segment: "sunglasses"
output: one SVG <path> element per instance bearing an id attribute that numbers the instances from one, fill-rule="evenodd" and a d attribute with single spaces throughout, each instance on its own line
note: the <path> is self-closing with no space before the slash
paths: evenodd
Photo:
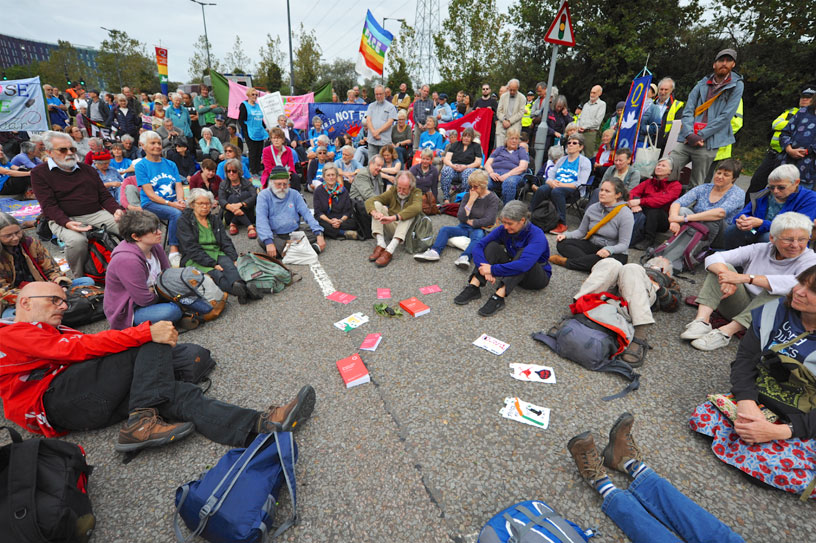
<path id="1" fill-rule="evenodd" d="M 787 189 L 790 185 L 786 184 L 787 185 L 770 185 L 770 184 L 766 186 L 769 190 L 770 191 L 774 192 L 778 191 L 781 192 Z"/>
<path id="2" fill-rule="evenodd" d="M 54 307 L 59 307 L 64 304 L 67 308 L 68 304 L 66 299 L 60 296 L 54 295 L 46 296 L 45 294 L 40 296 L 29 296 L 30 299 L 37 298 L 41 298 L 48 299 Z"/>
<path id="3" fill-rule="evenodd" d="M 76 154 L 77 150 L 77 148 L 72 146 L 73 147 L 68 147 L 54 148 L 53 151 L 54 151 L 61 154 L 65 154 L 69 152 L 69 151 L 74 154 Z"/>
<path id="4" fill-rule="evenodd" d="M 238 173 L 238 170 L 234 169 L 228 169 L 225 171 L 229 174 L 230 173 Z"/>

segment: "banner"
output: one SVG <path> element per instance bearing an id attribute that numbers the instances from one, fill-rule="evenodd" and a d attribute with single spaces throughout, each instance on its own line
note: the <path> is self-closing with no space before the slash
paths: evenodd
<path id="1" fill-rule="evenodd" d="M 314 102 L 314 92 L 297 96 L 290 96 L 285 98 L 285 111 L 288 118 L 293 121 L 295 129 L 304 130 L 308 128 L 309 114 L 309 104 Z"/>
<path id="2" fill-rule="evenodd" d="M 359 54 L 356 66 L 356 72 L 365 77 L 372 77 L 376 75 L 382 76 L 383 72 L 383 66 L 386 52 L 393 39 L 393 35 L 382 27 L 380 25 L 368 9 L 362 35 L 359 50 Z"/>
<path id="3" fill-rule="evenodd" d="M 156 47 L 155 48 L 157 67 L 161 88 L 161 92 L 167 96 L 168 91 L 168 64 L 167 66 L 168 56 L 167 49 Z"/>
<path id="4" fill-rule="evenodd" d="M 621 118 L 620 124 L 614 149 L 627 147 L 633 151 L 632 158 L 634 163 L 635 154 L 637 151 L 637 143 L 642 109 L 645 101 L 648 95 L 648 90 L 651 82 L 652 76 L 648 74 L 634 80 L 630 89 Z"/>
<path id="5" fill-rule="evenodd" d="M 347 133 L 353 138 L 358 136 L 364 125 L 364 120 L 368 106 L 364 104 L 348 104 L 327 102 L 329 103 L 312 103 L 308 105 L 309 111 L 309 115 L 308 122 L 311 127 L 313 117 L 319 117 L 323 123 L 323 127 L 327 132 L 332 141 L 342 134 Z"/>
<path id="6" fill-rule="evenodd" d="M 314 91 L 314 102 L 331 102 L 333 93 L 333 81 L 330 80 L 321 87 Z"/>
<path id="7" fill-rule="evenodd" d="M 156 117 L 142 114 L 141 117 L 142 123 L 142 127 L 146 130 L 154 130 L 153 125 L 155 121 L 161 127 L 163 119 Z"/>
<path id="8" fill-rule="evenodd" d="M 461 137 L 461 132 L 468 127 L 472 127 L 475 131 L 479 133 L 480 141 L 486 159 L 487 158 L 491 131 L 493 126 L 493 112 L 491 108 L 479 108 L 474 110 L 470 113 L 456 120 L 446 123 L 439 124 L 437 128 L 448 130 L 455 130 Z"/>
<path id="9" fill-rule="evenodd" d="M 104 124 L 93 121 L 88 117 L 82 113 L 81 118 L 81 123 L 85 129 L 89 137 L 98 137 L 110 141 L 118 141 L 119 139 L 114 133 L 112 129 L 105 126 Z"/>
<path id="10" fill-rule="evenodd" d="M 280 92 L 276 91 L 276 92 L 265 94 L 258 98 L 258 104 L 261 108 L 267 128 L 278 126 L 277 118 L 281 115 L 285 115 L 285 111 L 284 102 Z"/>
<path id="11" fill-rule="evenodd" d="M 0 81 L 0 132 L 25 131 L 45 131 L 50 129 L 49 118 L 45 105 L 45 101 L 39 77 L 27 79 Z"/>

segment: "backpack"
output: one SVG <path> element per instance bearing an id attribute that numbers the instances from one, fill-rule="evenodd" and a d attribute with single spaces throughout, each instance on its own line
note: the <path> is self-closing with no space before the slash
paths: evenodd
<path id="1" fill-rule="evenodd" d="M 278 293 L 291 283 L 292 279 L 291 272 L 284 266 L 280 260 L 270 257 L 263 253 L 250 253 L 239 257 L 237 264 L 237 269 L 242 279 L 248 284 L 253 284 L 264 291 Z"/>
<path id="2" fill-rule="evenodd" d="M 423 213 L 419 213 L 413 222 L 404 242 L 405 250 L 410 254 L 415 254 L 423 252 L 430 248 L 433 243 L 434 237 L 433 225 L 429 217 Z"/>
<path id="3" fill-rule="evenodd" d="M 225 295 L 210 276 L 191 266 L 181 268 L 170 268 L 163 270 L 157 279 L 155 287 L 160 297 L 167 301 L 175 303 L 181 307 L 183 311 L 188 312 L 192 311 L 195 316 L 207 316 L 206 320 L 211 320 L 217 317 L 224 308 L 217 304 L 225 299 Z"/>
<path id="4" fill-rule="evenodd" d="M 4 541 L 14 541 L 18 543 L 88 543 L 95 526 L 95 518 L 86 488 L 92 469 L 86 462 L 84 451 L 77 445 L 57 439 L 33 439 L 23 440 L 18 432 L 9 427 L 3 426 L 10 434 L 12 442 L 0 448 L 0 533 Z"/>
<path id="5" fill-rule="evenodd" d="M 93 285 L 91 286 L 76 286 L 69 289 L 67 293 L 67 302 L 68 306 L 63 315 L 62 323 L 67 326 L 74 328 L 78 326 L 89 324 L 106 318 L 103 310 L 104 292 L 104 288 Z"/>
<path id="6" fill-rule="evenodd" d="M 709 248 L 713 240 L 709 240 L 709 229 L 702 222 L 690 222 L 684 224 L 676 234 L 657 247 L 646 252 L 643 258 L 647 259 L 656 256 L 666 257 L 672 264 L 672 268 L 678 273 L 684 271 L 692 271 L 699 264 L 703 262 L 708 253 Z"/>
<path id="7" fill-rule="evenodd" d="M 529 500 L 520 502 L 509 507 L 492 518 L 485 525 L 480 532 L 477 543 L 583 543 L 596 534 L 593 530 L 583 530 L 576 524 L 562 517 L 543 501 Z"/>
<path id="8" fill-rule="evenodd" d="M 246 449 L 232 449 L 221 458 L 216 465 L 196 480 L 189 482 L 176 489 L 176 511 L 174 517 L 174 531 L 179 542 L 190 542 L 198 535 L 213 543 L 255 543 L 272 541 L 297 521 L 297 504 L 294 466 L 297 459 L 297 448 L 291 432 L 276 433 L 260 433 Z M 292 516 L 277 527 L 273 526 L 274 517 L 280 491 L 285 482 L 289 491 L 292 504 Z M 193 533 L 186 538 L 182 535 L 179 523 L 179 516 Z"/>
<path id="9" fill-rule="evenodd" d="M 532 223 L 540 228 L 546 233 L 553 229 L 558 225 L 560 218 L 557 210 L 554 204 L 551 200 L 547 199 L 542 202 L 532 211 L 530 219 Z"/>
<path id="10" fill-rule="evenodd" d="M 110 232 L 104 227 L 94 229 L 86 233 L 88 240 L 88 256 L 84 270 L 84 275 L 91 278 L 98 284 L 104 285 L 106 272 L 111 258 L 111 253 L 122 239 Z"/>

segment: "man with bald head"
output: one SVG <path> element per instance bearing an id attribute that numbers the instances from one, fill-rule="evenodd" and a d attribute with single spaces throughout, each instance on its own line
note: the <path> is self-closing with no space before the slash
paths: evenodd
<path id="1" fill-rule="evenodd" d="M 368 134 L 368 144 L 369 156 L 377 155 L 384 146 L 392 143 L 391 135 L 392 131 L 392 126 L 397 117 L 397 108 L 386 98 L 385 91 L 382 85 L 376 85 L 374 89 L 375 101 L 369 104 L 366 113 L 366 127 Z"/>
<path id="2" fill-rule="evenodd" d="M 190 344 L 177 344 L 178 334 L 171 322 L 145 322 L 136 327 L 85 334 L 61 325 L 67 303 L 64 290 L 54 282 L 31 282 L 19 291 L 15 321 L 0 320 L 0 392 L 6 417 L 29 431 L 51 437 L 62 435 L 71 430 L 97 429 L 124 421 L 115 448 L 119 452 L 128 452 L 178 441 L 196 430 L 213 441 L 233 446 L 246 446 L 258 433 L 289 430 L 309 418 L 315 403 L 315 393 L 311 386 L 304 387 L 293 401 L 282 407 L 271 406 L 264 412 L 238 407 L 206 397 L 197 385 L 175 379 L 174 370 L 210 358 L 209 350 Z"/>
<path id="3" fill-rule="evenodd" d="M 577 122 L 579 132 L 584 135 L 585 148 L 584 152 L 587 157 L 594 157 L 597 151 L 597 133 L 604 119 L 606 111 L 606 103 L 600 99 L 603 91 L 601 85 L 596 85 L 591 88 L 589 101 L 584 104 Z"/>
<path id="4" fill-rule="evenodd" d="M 496 119 L 495 144 L 496 148 L 504 146 L 507 131 L 513 127 L 521 132 L 521 121 L 525 111 L 526 102 L 526 98 L 518 94 L 519 84 L 519 80 L 515 79 L 511 79 L 507 85 L 507 92 L 500 96 L 496 113 Z"/>

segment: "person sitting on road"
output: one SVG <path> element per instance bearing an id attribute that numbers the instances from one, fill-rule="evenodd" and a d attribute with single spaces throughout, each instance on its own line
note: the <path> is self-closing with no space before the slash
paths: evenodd
<path id="1" fill-rule="evenodd" d="M 549 261 L 554 264 L 578 271 L 590 271 L 599 260 L 609 258 L 617 260 L 623 264 L 627 263 L 629 245 L 634 222 L 632 214 L 626 202 L 628 194 L 621 180 L 614 178 L 602 183 L 599 192 L 599 201 L 587 208 L 578 229 L 558 234 L 556 238 L 558 255 L 551 255 Z"/>
<path id="2" fill-rule="evenodd" d="M 9 195 L 24 194 L 30 187 L 30 171 L 17 169 L 16 167 L 12 167 L 8 162 L 1 146 L 0 149 L 0 196 Z"/>
<path id="3" fill-rule="evenodd" d="M 203 156 L 217 162 L 219 162 L 225 158 L 223 145 L 219 139 L 213 135 L 212 129 L 208 127 L 203 127 L 201 130 L 201 137 L 199 141 L 199 146 Z"/>
<path id="4" fill-rule="evenodd" d="M 112 158 L 110 165 L 120 173 L 124 177 L 134 172 L 133 161 L 125 155 L 124 147 L 122 143 L 114 143 L 111 147 L 110 151 Z"/>
<path id="5" fill-rule="evenodd" d="M 187 201 L 188 207 L 183 212 L 178 224 L 178 234 L 180 245 L 182 266 L 192 266 L 209 275 L 221 290 L 237 296 L 240 305 L 246 304 L 249 300 L 263 299 L 263 292 L 252 283 L 247 284 L 240 276 L 236 265 L 238 254 L 230 238 L 225 231 L 224 223 L 217 214 L 211 214 L 216 202 L 211 192 L 201 188 L 195 188 L 190 191 Z"/>
<path id="6" fill-rule="evenodd" d="M 382 194 L 383 190 L 383 184 L 381 176 L 381 169 L 384 162 L 380 155 L 375 155 L 372 159 L 367 167 L 364 167 L 357 171 L 354 181 L 349 192 L 352 200 L 364 202 L 374 196 Z"/>
<path id="7" fill-rule="evenodd" d="M 488 189 L 498 191 L 500 186 L 502 200 L 505 204 L 515 199 L 518 187 L 524 180 L 523 175 L 529 167 L 530 158 L 526 150 L 520 147 L 520 131 L 515 128 L 510 128 L 506 134 L 504 146 L 495 149 L 485 163 L 485 169 L 489 177 Z"/>
<path id="8" fill-rule="evenodd" d="M 670 158 L 661 158 L 657 163 L 652 177 L 643 181 L 630 191 L 628 204 L 634 215 L 634 227 L 631 241 L 634 248 L 641 251 L 653 246 L 657 232 L 666 232 L 669 228 L 668 212 L 671 203 L 679 197 L 683 187 L 678 180 L 669 180 L 672 170 L 672 162 Z"/>
<path id="9" fill-rule="evenodd" d="M 334 165 L 338 168 L 338 173 L 341 177 L 343 182 L 347 189 L 350 189 L 357 173 L 357 171 L 363 167 L 358 161 L 354 159 L 354 148 L 350 145 L 344 145 L 341 149 L 341 157 L 334 161 Z"/>
<path id="10" fill-rule="evenodd" d="M 434 200 L 438 201 L 438 191 L 439 171 L 433 164 L 433 151 L 430 149 L 423 149 L 420 154 L 420 161 L 412 166 L 409 171 L 413 174 L 417 182 L 417 187 L 422 190 L 423 194 L 430 191 L 434 196 Z"/>
<path id="11" fill-rule="evenodd" d="M 262 153 L 263 172 L 261 178 L 262 188 L 266 188 L 271 170 L 276 166 L 282 166 L 289 170 L 290 174 L 290 184 L 294 189 L 299 191 L 301 187 L 300 178 L 295 169 L 295 153 L 291 146 L 285 145 L 285 135 L 283 130 L 279 127 L 274 127 L 269 131 L 270 137 L 271 145 L 265 147 Z"/>
<path id="12" fill-rule="evenodd" d="M 444 154 L 445 145 L 445 141 L 442 135 L 437 129 L 438 123 L 435 117 L 428 116 L 425 125 L 425 131 L 420 135 L 419 146 L 422 149 L 429 149 L 433 151 L 436 161 L 442 162 L 440 157 Z"/>
<path id="13" fill-rule="evenodd" d="M 324 235 L 332 239 L 347 239 L 358 240 L 357 223 L 354 216 L 352 203 L 348 192 L 343 183 L 339 181 L 338 168 L 332 164 L 327 164 L 323 170 L 323 184 L 315 189 L 313 199 L 314 215 L 324 230 Z"/>
<path id="14" fill-rule="evenodd" d="M 246 226 L 248 239 L 257 239 L 257 233 L 255 225 L 256 217 L 255 210 L 256 206 L 257 192 L 251 180 L 241 176 L 240 162 L 236 159 L 228 159 L 225 166 L 226 180 L 219 185 L 218 202 L 223 211 L 224 222 L 229 225 L 229 235 L 237 235 L 239 231 L 239 226 Z"/>
<path id="15" fill-rule="evenodd" d="M 120 198 L 120 189 L 123 179 L 120 173 L 115 169 L 110 167 L 111 153 L 106 150 L 93 154 L 93 166 L 105 186 L 117 202 Z"/>
<path id="16" fill-rule="evenodd" d="M 316 138 L 316 143 L 309 148 L 307 152 L 307 159 L 311 161 L 317 158 L 317 152 L 321 146 L 326 149 L 329 160 L 334 161 L 335 159 L 336 146 L 331 141 L 327 134 L 321 134 Z M 319 119 L 317 116 L 315 119 Z"/>
<path id="17" fill-rule="evenodd" d="M 603 502 L 602 510 L 624 533 L 632 543 L 674 543 L 680 540 L 690 543 L 716 542 L 721 543 L 744 543 L 744 539 L 737 534 L 713 515 L 688 498 L 646 464 L 632 434 L 634 416 L 625 412 L 617 420 L 610 431 L 608 445 L 600 453 L 589 430 L 574 437 L 567 443 L 567 448 L 575 463 L 582 478 L 602 496 Z M 631 476 L 633 480 L 627 491 L 616 487 L 603 466 Z"/>
<path id="18" fill-rule="evenodd" d="M 188 185 L 190 178 L 196 171 L 196 162 L 194 152 L 191 152 L 186 142 L 181 138 L 175 138 L 173 145 L 166 153 L 166 159 L 174 163 L 178 169 L 179 173 Z"/>
<path id="19" fill-rule="evenodd" d="M 334 163 L 329 158 L 329 154 L 327 148 L 320 144 L 317 148 L 315 158 L 311 159 L 308 164 L 305 189 L 309 192 L 313 192 L 315 188 L 321 185 L 323 181 L 322 177 L 323 169 L 325 165 Z"/>
<path id="20" fill-rule="evenodd" d="M 669 229 L 673 235 L 678 233 L 682 225 L 690 221 L 704 223 L 709 231 L 709 241 L 714 242 L 722 231 L 724 224 L 730 224 L 736 217 L 743 205 L 745 194 L 743 190 L 735 184 L 741 170 L 741 163 L 735 159 L 725 159 L 718 164 L 712 182 L 697 186 L 688 191 L 672 204 L 669 209 Z"/>
<path id="21" fill-rule="evenodd" d="M 408 170 L 401 170 L 396 177 L 395 184 L 381 194 L 369 198 L 365 203 L 366 212 L 371 216 L 372 232 L 376 242 L 376 247 L 368 259 L 379 267 L 385 267 L 390 263 L 397 248 L 403 242 L 410 231 L 416 217 L 422 213 L 422 191 L 416 187 L 416 179 Z M 385 237 L 386 233 L 393 237 L 387 245 Z"/>
<path id="22" fill-rule="evenodd" d="M 616 150 L 612 166 L 609 166 L 603 174 L 601 183 L 614 178 L 620 179 L 628 192 L 640 183 L 640 172 L 631 165 L 631 157 L 632 153 L 629 148 L 622 147 Z M 598 201 L 598 194 L 600 189 L 595 189 L 590 196 L 588 204 L 591 205 Z"/>
<path id="23" fill-rule="evenodd" d="M 311 416 L 315 403 L 315 392 L 311 386 L 304 386 L 292 401 L 280 407 L 271 406 L 262 412 L 232 405 L 207 396 L 196 384 L 175 380 L 174 364 L 192 364 L 196 357 L 210 357 L 207 350 L 192 344 L 177 345 L 178 333 L 169 321 L 144 322 L 138 326 L 87 334 L 61 325 L 67 303 L 64 291 L 54 283 L 34 282 L 21 289 L 15 321 L 0 321 L 0 340 L 4 355 L 0 360 L 0 393 L 6 418 L 31 432 L 50 437 L 65 435 L 69 431 L 99 429 L 124 421 L 114 450 L 128 452 L 175 442 L 196 431 L 213 441 L 234 447 L 246 447 L 260 433 L 291 430 L 302 425 Z"/>
<path id="24" fill-rule="evenodd" d="M 566 216 L 567 199 L 576 197 L 581 186 L 586 184 L 591 173 L 592 167 L 591 161 L 582 154 L 584 147 L 584 137 L 578 133 L 568 137 L 566 141 L 566 155 L 560 158 L 546 180 L 545 184 L 536 190 L 530 204 L 530 211 L 534 210 L 546 199 L 551 199 L 558 212 L 559 218 L 559 224 L 549 233 L 558 234 L 567 231 Z"/>
<path id="25" fill-rule="evenodd" d="M 216 174 L 217 166 L 215 161 L 208 158 L 201 161 L 201 170 L 191 177 L 189 187 L 190 189 L 199 188 L 207 190 L 217 197 L 219 193 L 219 187 L 223 180 Z"/>
<path id="26" fill-rule="evenodd" d="M 501 224 L 476 243 L 473 249 L 474 270 L 471 275 L 468 284 L 454 300 L 457 305 L 463 305 L 481 297 L 481 290 L 488 282 L 496 286 L 496 291 L 478 311 L 481 316 L 490 316 L 504 308 L 506 298 L 516 286 L 531 290 L 540 290 L 546 287 L 550 281 L 551 269 L 549 262 L 549 247 L 547 239 L 543 231 L 530 222 L 530 213 L 525 203 L 515 200 L 504 205 L 498 216 Z"/>
<path id="27" fill-rule="evenodd" d="M 473 127 L 467 127 L 462 131 L 461 140 L 450 145 L 443 159 L 443 166 L 440 175 L 443 205 L 450 203 L 450 194 L 451 186 L 454 181 L 459 181 L 462 187 L 467 186 L 469 176 L 482 165 L 482 148 L 473 141 L 476 135 Z"/>
<path id="28" fill-rule="evenodd" d="M 609 128 L 604 130 L 601 136 L 601 143 L 595 156 L 593 162 L 593 174 L 596 178 L 604 175 L 607 169 L 613 165 L 613 140 L 615 133 L 615 129 Z"/>
<path id="29" fill-rule="evenodd" d="M 769 175 L 767 188 L 757 193 L 749 194 L 750 201 L 726 228 L 724 238 L 725 249 L 733 249 L 746 244 L 768 242 L 772 221 L 778 214 L 794 211 L 806 215 L 812 220 L 816 219 L 816 193 L 800 187 L 800 172 L 793 164 L 783 164 L 774 169 Z"/>
<path id="30" fill-rule="evenodd" d="M 249 170 L 248 161 L 247 157 L 242 156 L 241 149 L 237 146 L 230 143 L 224 143 L 224 150 L 225 160 L 217 164 L 216 174 L 222 179 L 226 179 L 225 169 L 227 160 L 232 159 L 236 159 L 241 163 L 242 169 L 242 177 L 248 179 L 252 177 Z"/>
<path id="31" fill-rule="evenodd" d="M 305 202 L 302 195 L 289 187 L 289 171 L 281 167 L 276 167 L 271 170 L 268 188 L 261 191 L 257 197 L 256 219 L 260 246 L 270 257 L 283 258 L 284 250 L 293 232 L 298 231 L 304 231 L 309 242 L 318 254 L 325 250 L 326 245 L 322 227 L 317 221 Z M 301 226 L 301 220 L 306 222 L 306 226 Z"/>
<path id="32" fill-rule="evenodd" d="M 692 340 L 691 345 L 700 350 L 709 351 L 727 346 L 733 335 L 751 326 L 751 310 L 776 298 L 787 295 L 796 283 L 795 276 L 816 263 L 816 254 L 807 247 L 813 227 L 813 220 L 800 213 L 788 212 L 776 216 L 771 225 L 769 242 L 752 244 L 731 250 L 714 253 L 706 258 L 705 267 L 708 273 L 697 297 L 698 309 L 695 319 L 687 325 L 685 331 L 680 335 L 681 339 Z M 731 321 L 718 329 L 713 329 L 710 323 L 711 315 L 716 310 Z M 742 273 L 735 271 L 738 266 Z"/>
<path id="33" fill-rule="evenodd" d="M 379 154 L 383 157 L 383 166 L 381 170 L 381 177 L 386 188 L 394 183 L 397 175 L 403 168 L 403 165 L 399 159 L 394 145 L 389 143 L 382 147 Z"/>
<path id="34" fill-rule="evenodd" d="M 420 254 L 413 255 L 415 259 L 421 261 L 438 261 L 448 241 L 452 237 L 463 236 L 469 238 L 470 242 L 454 263 L 458 267 L 465 270 L 469 268 L 473 249 L 476 243 L 486 235 L 485 229 L 495 225 L 501 201 L 495 193 L 488 189 L 488 178 L 485 170 L 476 170 L 468 177 L 469 193 L 460 205 L 458 213 L 459 225 L 455 226 L 445 226 L 441 228 L 431 248 Z"/>

